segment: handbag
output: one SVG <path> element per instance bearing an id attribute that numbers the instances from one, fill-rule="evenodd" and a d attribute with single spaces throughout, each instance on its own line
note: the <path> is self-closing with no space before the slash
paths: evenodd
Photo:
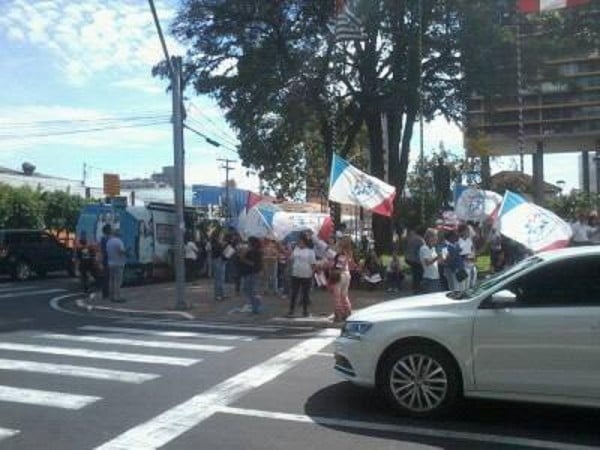
<path id="1" fill-rule="evenodd" d="M 456 271 L 455 276 L 458 282 L 461 282 L 468 278 L 469 275 L 465 269 L 460 269 Z"/>
<path id="2" fill-rule="evenodd" d="M 329 274 L 328 279 L 329 284 L 336 284 L 340 282 L 341 278 L 341 270 L 334 268 L 333 268 L 329 270 Z"/>

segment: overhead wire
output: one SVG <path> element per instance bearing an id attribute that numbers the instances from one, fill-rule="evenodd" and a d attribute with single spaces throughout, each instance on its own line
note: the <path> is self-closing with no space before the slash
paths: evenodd
<path id="1" fill-rule="evenodd" d="M 158 121 L 156 120 L 148 123 L 140 123 L 125 125 L 117 125 L 89 128 L 85 129 L 58 131 L 53 132 L 53 131 L 41 133 L 21 134 L 4 135 L 0 134 L 0 140 L 8 140 L 47 137 L 59 136 L 76 134 L 97 132 L 121 129 L 144 127 L 168 124 L 169 120 L 162 120 Z"/>
<path id="2" fill-rule="evenodd" d="M 237 150 L 230 146 L 217 141 L 204 133 L 201 132 L 192 127 L 185 123 L 184 124 L 184 128 L 201 137 L 205 139 L 206 142 L 216 147 L 225 149 L 232 152 L 237 154 Z"/>
<path id="3" fill-rule="evenodd" d="M 212 129 L 210 130 L 205 129 L 205 124 L 195 119 L 189 117 L 185 120 L 189 124 L 193 125 L 198 128 L 203 129 L 204 134 L 212 134 L 213 136 L 217 136 L 213 139 L 217 141 L 223 141 L 218 143 L 220 144 L 230 146 L 235 148 L 240 144 L 238 143 L 224 139 L 220 136 L 216 135 Z"/>
<path id="4" fill-rule="evenodd" d="M 188 101 L 189 106 L 194 110 L 207 121 L 215 127 L 216 133 L 214 134 L 220 134 L 224 139 L 228 140 L 234 144 L 232 145 L 238 145 L 237 139 L 229 134 L 229 132 L 225 130 L 215 121 L 207 114 L 205 113 L 191 101 Z"/>

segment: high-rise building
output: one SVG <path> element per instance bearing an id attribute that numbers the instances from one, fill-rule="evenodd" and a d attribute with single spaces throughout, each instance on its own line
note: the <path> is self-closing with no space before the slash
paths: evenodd
<path id="1" fill-rule="evenodd" d="M 514 79 L 510 75 L 504 78 L 509 83 L 502 94 L 486 98 L 474 92 L 468 103 L 465 124 L 465 146 L 471 156 L 485 154 L 490 156 L 523 155 L 533 155 L 533 174 L 538 188 L 543 189 L 543 153 L 582 152 L 582 160 L 590 161 L 590 152 L 600 152 L 600 50 L 580 52 L 572 51 L 545 61 L 528 73 L 529 77 L 525 79 L 524 67 L 528 64 L 527 53 L 522 51 L 528 39 L 543 39 L 547 31 L 536 27 L 521 19 L 518 29 L 516 17 L 503 12 L 502 17 L 509 17 L 509 26 L 518 34 L 514 50 L 501 61 L 490 57 L 490 64 L 496 65 L 499 70 L 514 72 Z M 600 24 L 600 11 L 588 8 L 585 13 L 597 16 Z M 498 8 L 507 8 L 505 1 L 497 0 Z M 589 170 L 595 170 L 597 160 L 593 160 Z M 582 182 L 589 182 L 588 176 L 581 178 Z M 581 188 L 589 190 L 589 183 Z"/>

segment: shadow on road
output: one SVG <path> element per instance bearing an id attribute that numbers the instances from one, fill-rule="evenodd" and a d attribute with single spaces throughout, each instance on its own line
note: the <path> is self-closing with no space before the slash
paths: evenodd
<path id="1" fill-rule="evenodd" d="M 305 404 L 305 414 L 314 417 L 322 417 L 373 423 L 377 423 L 431 430 L 461 432 L 476 434 L 533 439 L 588 446 L 600 448 L 600 437 L 597 431 L 600 427 L 600 416 L 597 410 L 589 409 L 507 402 L 474 400 L 465 400 L 452 415 L 446 418 L 433 420 L 412 419 L 395 414 L 381 396 L 371 390 L 357 387 L 348 382 L 341 382 L 327 387 L 317 392 L 309 398 Z M 372 430 L 365 428 L 356 428 L 333 424 L 320 424 L 327 427 L 361 435 L 405 441 L 406 436 L 410 436 L 410 442 L 446 449 L 455 449 L 482 448 L 489 449 L 528 448 L 521 446 L 489 443 L 482 440 L 463 440 L 447 437 L 432 437 L 400 432 Z"/>

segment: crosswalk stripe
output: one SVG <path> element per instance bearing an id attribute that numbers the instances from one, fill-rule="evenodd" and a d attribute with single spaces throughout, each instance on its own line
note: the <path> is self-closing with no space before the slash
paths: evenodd
<path id="1" fill-rule="evenodd" d="M 0 428 L 0 441 L 2 440 L 16 435 L 19 434 L 19 430 L 10 429 L 4 428 Z"/>
<path id="2" fill-rule="evenodd" d="M 195 359 L 175 357 L 129 353 L 109 351 L 99 351 L 81 348 L 58 347 L 37 345 L 12 343 L 4 343 L 0 342 L 0 350 L 40 353 L 96 359 L 102 359 L 138 363 L 159 364 L 181 366 L 190 366 L 203 360 Z"/>
<path id="3" fill-rule="evenodd" d="M 21 286 L 15 285 L 9 286 L 7 287 L 2 285 L 2 287 L 0 287 L 0 293 L 4 292 L 15 291 L 23 291 L 34 290 L 39 289 L 39 286 Z"/>
<path id="4" fill-rule="evenodd" d="M 60 334 L 42 334 L 35 337 L 45 339 L 66 340 L 70 341 L 103 344 L 108 344 L 132 346 L 169 349 L 188 350 L 211 352 L 225 352 L 233 349 L 235 347 L 201 344 L 196 344 L 167 341 L 153 341 L 129 339 L 117 338 L 111 338 L 96 336 L 84 336 Z"/>
<path id="5" fill-rule="evenodd" d="M 46 406 L 66 409 L 77 410 L 101 399 L 101 397 L 82 395 L 78 395 L 58 392 L 21 388 L 16 388 L 8 386 L 0 386 L 0 401 L 28 404 L 40 406 Z"/>
<path id="6" fill-rule="evenodd" d="M 106 332 L 119 333 L 137 335 L 144 335 L 179 338 L 200 338 L 220 340 L 236 340 L 249 342 L 254 340 L 257 338 L 247 336 L 223 334 L 215 334 L 194 332 L 176 331 L 161 331 L 137 328 L 121 327 L 109 327 L 101 326 L 88 325 L 77 328 L 83 331 Z"/>
<path id="7" fill-rule="evenodd" d="M 25 297 L 26 296 L 36 295 L 49 294 L 65 292 L 65 289 L 44 289 L 42 290 L 32 290 L 24 292 L 17 292 L 0 294 L 0 299 L 9 298 Z"/>
<path id="8" fill-rule="evenodd" d="M 204 329 L 227 330 L 254 332 L 275 333 L 280 331 L 282 327 L 270 327 L 252 326 L 219 324 L 209 323 L 186 323 L 171 321 L 149 320 L 123 320 L 119 323 L 136 324 L 142 324 L 154 326 L 165 326 L 188 329 Z"/>
<path id="9" fill-rule="evenodd" d="M 155 374 L 113 370 L 90 367 L 62 364 L 43 363 L 39 362 L 21 360 L 5 359 L 0 359 L 0 370 L 21 371 L 35 373 L 86 378 L 100 380 L 138 384 L 158 378 L 160 376 Z"/>

